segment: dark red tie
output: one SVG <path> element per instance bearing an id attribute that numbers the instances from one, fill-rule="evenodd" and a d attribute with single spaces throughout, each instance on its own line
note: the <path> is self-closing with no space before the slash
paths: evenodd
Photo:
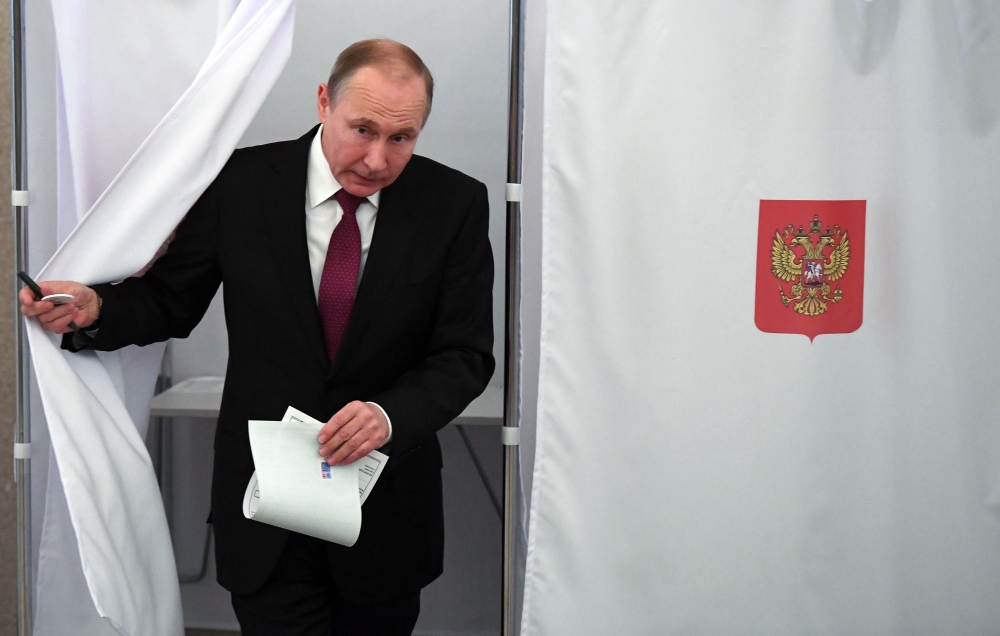
<path id="1" fill-rule="evenodd" d="M 343 210 L 343 214 L 330 239 L 318 295 L 318 306 L 322 321 L 329 359 L 333 362 L 339 349 L 353 307 L 361 257 L 361 240 L 359 227 L 356 218 L 356 211 L 365 198 L 353 195 L 341 189 L 334 196 Z"/>

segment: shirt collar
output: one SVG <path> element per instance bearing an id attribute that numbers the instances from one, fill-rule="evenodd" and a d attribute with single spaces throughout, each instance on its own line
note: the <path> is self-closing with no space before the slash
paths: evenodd
<path id="1" fill-rule="evenodd" d="M 312 209 L 329 199 L 342 187 L 331 172 L 328 162 L 323 152 L 321 141 L 323 128 L 321 124 L 312 142 L 308 161 L 307 176 L 308 208 Z M 381 190 L 367 197 L 367 201 L 377 209 L 379 205 Z"/>

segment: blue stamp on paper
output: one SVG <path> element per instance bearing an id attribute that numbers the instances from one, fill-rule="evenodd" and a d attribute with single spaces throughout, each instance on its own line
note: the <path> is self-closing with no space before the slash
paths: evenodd
<path id="1" fill-rule="evenodd" d="M 320 469 L 321 467 L 321 479 L 331 479 L 331 468 L 329 464 L 325 460 L 321 460 Z"/>

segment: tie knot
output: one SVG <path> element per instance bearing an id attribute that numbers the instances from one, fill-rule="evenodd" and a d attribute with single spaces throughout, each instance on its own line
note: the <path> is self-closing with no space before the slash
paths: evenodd
<path id="1" fill-rule="evenodd" d="M 348 214 L 355 214 L 360 204 L 366 200 L 366 198 L 357 196 L 350 193 L 343 189 L 341 189 L 334 194 L 335 198 L 341 206 L 344 212 Z"/>

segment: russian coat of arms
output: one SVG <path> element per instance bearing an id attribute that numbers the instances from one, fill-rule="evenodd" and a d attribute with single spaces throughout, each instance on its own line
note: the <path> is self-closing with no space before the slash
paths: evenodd
<path id="1" fill-rule="evenodd" d="M 839 303 L 843 297 L 843 291 L 840 285 L 832 286 L 845 275 L 849 266 L 851 254 L 850 242 L 847 232 L 836 225 L 824 227 L 818 214 L 809 224 L 808 233 L 800 224 L 797 228 L 791 224 L 775 232 L 771 250 L 771 271 L 778 282 L 778 290 L 782 304 L 805 316 L 819 316 L 827 311 L 830 303 Z"/>
<path id="2" fill-rule="evenodd" d="M 798 333 L 813 339 L 819 334 L 850 333 L 860 328 L 863 318 L 866 202 L 862 200 L 761 200 L 758 229 L 755 323 L 760 330 L 769 333 Z"/>

